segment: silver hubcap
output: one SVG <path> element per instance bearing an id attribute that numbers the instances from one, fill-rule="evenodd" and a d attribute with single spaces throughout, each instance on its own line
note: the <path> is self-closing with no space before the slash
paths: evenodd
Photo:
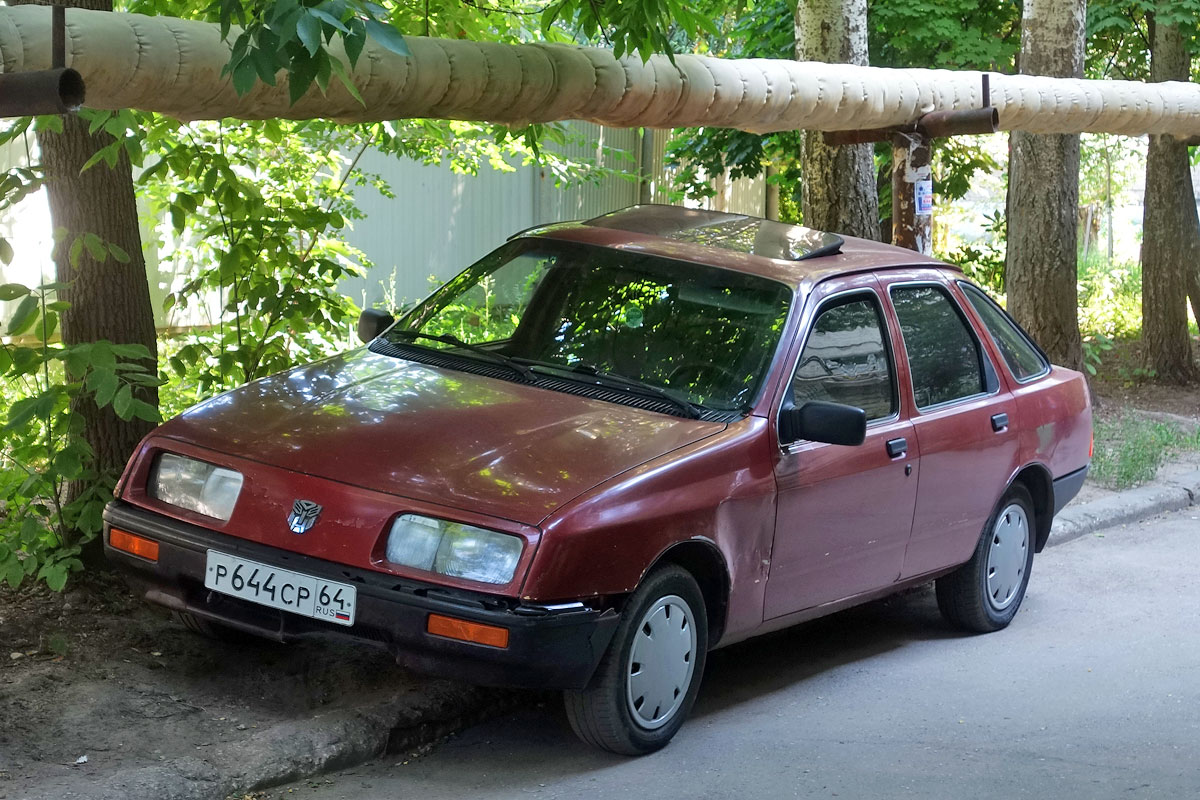
<path id="1" fill-rule="evenodd" d="M 693 675 L 696 640 L 695 624 L 690 608 L 680 597 L 672 595 L 661 598 L 648 609 L 635 632 L 626 671 L 626 690 L 628 706 L 634 721 L 644 729 L 656 729 L 667 723 L 682 705 Z"/>
<path id="2" fill-rule="evenodd" d="M 1028 518 L 1023 508 L 1017 504 L 1011 504 L 1001 511 L 994 526 L 987 562 L 987 586 L 988 600 L 994 610 L 1002 611 L 1012 604 L 1018 595 L 1025 573 L 1029 543 L 1029 527 Z"/>

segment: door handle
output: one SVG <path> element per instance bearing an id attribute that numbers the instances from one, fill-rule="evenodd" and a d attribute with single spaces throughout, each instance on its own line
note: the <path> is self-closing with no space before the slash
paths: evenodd
<path id="1" fill-rule="evenodd" d="M 897 438 L 886 441 L 886 446 L 888 454 L 891 458 L 897 458 L 904 455 L 907 451 L 907 442 L 905 438 Z"/>
<path id="2" fill-rule="evenodd" d="M 991 421 L 993 432 L 1000 432 L 1008 428 L 1009 420 L 1007 413 L 999 413 L 991 416 Z"/>

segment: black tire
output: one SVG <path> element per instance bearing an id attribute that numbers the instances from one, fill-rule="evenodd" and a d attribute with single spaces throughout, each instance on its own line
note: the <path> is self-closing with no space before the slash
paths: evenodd
<path id="1" fill-rule="evenodd" d="M 708 639 L 707 615 L 701 590 L 690 573 L 677 565 L 665 565 L 650 573 L 628 601 L 612 641 L 589 684 L 583 691 L 564 691 L 564 705 L 572 728 L 582 740 L 598 748 L 625 755 L 643 755 L 659 750 L 667 744 L 683 724 L 696 698 L 706 662 Z M 648 628 L 647 616 L 662 600 L 672 604 L 677 600 L 684 602 L 694 624 L 695 643 L 685 661 L 690 661 L 692 667 L 685 686 L 677 687 L 676 697 L 682 696 L 682 700 L 667 717 L 650 728 L 637 718 L 627 691 L 630 685 L 631 655 L 638 633 Z M 668 617 L 672 606 L 661 610 Z"/>
<path id="2" fill-rule="evenodd" d="M 1024 597 L 1032 569 L 1036 532 L 1036 519 L 1031 495 L 1023 484 L 1015 483 L 1007 490 L 985 525 L 971 560 L 953 572 L 936 580 L 936 595 L 940 611 L 951 624 L 968 631 L 984 633 L 1006 628 L 1017 613 Z M 1011 525 L 1014 518 L 1018 519 L 1014 507 L 1019 508 L 1025 517 L 1024 558 L 1010 562 L 1019 567 L 1019 578 L 1004 597 L 998 597 L 999 591 L 989 589 L 989 556 L 994 545 L 999 545 L 998 525 Z"/>

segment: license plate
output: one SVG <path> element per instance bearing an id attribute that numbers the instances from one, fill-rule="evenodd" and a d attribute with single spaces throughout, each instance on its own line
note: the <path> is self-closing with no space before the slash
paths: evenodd
<path id="1" fill-rule="evenodd" d="M 355 617 L 356 588 L 351 585 L 327 580 L 236 557 L 213 550 L 207 550 L 205 588 L 266 606 L 350 627 Z"/>

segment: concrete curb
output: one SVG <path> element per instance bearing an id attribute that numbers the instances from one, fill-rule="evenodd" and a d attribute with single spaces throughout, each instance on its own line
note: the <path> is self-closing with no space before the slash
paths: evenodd
<path id="1" fill-rule="evenodd" d="M 1121 492 L 1114 496 L 1075 507 L 1069 506 L 1055 518 L 1047 545 L 1056 546 L 1094 532 L 1118 525 L 1136 522 L 1161 513 L 1181 510 L 1200 503 L 1200 470 L 1180 476 L 1175 479 Z"/>
<path id="2" fill-rule="evenodd" d="M 319 714 L 302 721 L 279 723 L 232 750 L 213 752 L 204 758 L 182 757 L 157 765 L 124 770 L 98 779 L 83 778 L 67 786 L 57 781 L 43 793 L 28 795 L 26 800 L 50 800 L 54 798 L 86 798 L 90 800 L 216 800 L 353 766 L 388 752 L 400 752 L 451 733 L 512 707 L 516 693 L 449 684 L 432 693 L 421 692 L 367 709 L 351 709 Z"/>

